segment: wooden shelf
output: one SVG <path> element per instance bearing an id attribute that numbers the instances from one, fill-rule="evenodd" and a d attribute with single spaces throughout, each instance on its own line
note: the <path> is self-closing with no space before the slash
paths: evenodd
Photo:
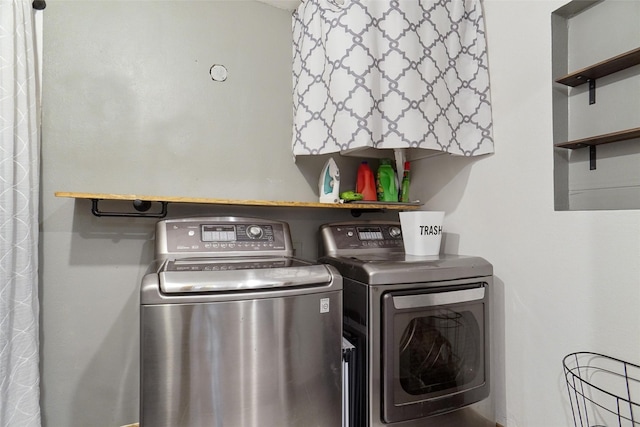
<path id="1" fill-rule="evenodd" d="M 363 202 L 355 203 L 326 203 L 283 201 L 251 200 L 222 199 L 210 198 L 179 197 L 123 194 L 88 193 L 68 192 L 54 192 L 55 196 L 58 197 L 93 200 L 94 206 L 94 213 L 98 216 L 154 216 L 152 215 L 147 215 L 143 212 L 130 214 L 113 214 L 105 213 L 100 215 L 96 214 L 95 209 L 98 201 L 105 200 L 139 202 L 156 202 L 161 203 L 166 206 L 167 203 L 177 203 L 223 205 L 277 207 L 310 208 L 348 209 L 352 211 L 381 210 L 418 210 L 422 203 L 379 203 L 375 202 L 367 203 Z"/>
<path id="2" fill-rule="evenodd" d="M 594 80 L 622 70 L 640 64 L 640 48 L 637 48 L 593 65 L 579 70 L 557 79 L 556 82 L 572 87 L 579 86 L 586 83 L 590 80 Z"/>
<path id="3" fill-rule="evenodd" d="M 581 139 L 553 144 L 559 148 L 574 149 L 611 143 L 627 140 L 640 137 L 640 126 L 639 128 L 635 128 L 606 134 L 598 135 Z"/>

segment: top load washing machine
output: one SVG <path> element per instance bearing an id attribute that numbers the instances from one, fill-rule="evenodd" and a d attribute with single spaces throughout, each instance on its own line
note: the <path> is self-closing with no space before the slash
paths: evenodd
<path id="1" fill-rule="evenodd" d="M 146 427 L 225 427 L 340 426 L 342 418 L 342 278 L 334 267 L 294 259 L 289 229 L 286 223 L 263 219 L 234 217 L 171 219 L 158 222 L 156 230 L 156 260 L 141 282 L 141 426 Z"/>
<path id="2" fill-rule="evenodd" d="M 344 334 L 356 347 L 357 363 L 361 374 L 356 382 L 356 392 L 361 399 L 355 413 L 356 425 L 367 426 L 437 427 L 466 425 L 460 418 L 465 411 L 459 410 L 489 396 L 489 290 L 492 284 L 493 267 L 481 257 L 449 255 L 422 257 L 405 255 L 400 223 L 391 221 L 351 221 L 323 225 L 320 229 L 321 256 L 318 261 L 335 266 L 343 276 Z"/>

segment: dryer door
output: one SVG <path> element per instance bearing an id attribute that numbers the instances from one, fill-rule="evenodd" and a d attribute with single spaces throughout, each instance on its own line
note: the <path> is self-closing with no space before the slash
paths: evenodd
<path id="1" fill-rule="evenodd" d="M 488 344 L 487 309 L 488 301 L 486 282 L 465 285 L 388 293 L 383 296 L 383 320 L 384 324 L 383 343 L 383 417 L 386 422 L 396 422 L 448 412 L 478 401 L 488 396 L 489 391 L 488 370 Z"/>

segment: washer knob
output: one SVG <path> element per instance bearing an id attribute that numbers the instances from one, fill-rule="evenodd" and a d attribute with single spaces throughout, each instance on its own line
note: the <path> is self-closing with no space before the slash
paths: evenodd
<path id="1" fill-rule="evenodd" d="M 401 228 L 400 228 L 396 226 L 393 226 L 389 228 L 389 232 L 390 236 L 394 238 L 398 238 L 402 235 Z"/>
<path id="2" fill-rule="evenodd" d="M 256 225 L 252 225 L 247 228 L 247 234 L 250 238 L 254 239 L 262 237 L 263 233 L 263 231 L 261 227 Z"/>

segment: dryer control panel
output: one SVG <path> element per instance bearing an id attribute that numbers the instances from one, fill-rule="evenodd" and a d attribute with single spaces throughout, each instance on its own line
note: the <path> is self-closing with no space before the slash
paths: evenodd
<path id="1" fill-rule="evenodd" d="M 386 252 L 391 251 L 403 251 L 403 243 L 401 227 L 399 222 L 379 222 L 354 221 L 350 222 L 328 224 L 321 226 L 321 237 L 323 248 L 325 253 L 334 253 L 344 251 L 365 251 L 369 252 L 376 251 Z"/>
<path id="2" fill-rule="evenodd" d="M 156 259 L 175 255 L 212 257 L 219 256 L 292 256 L 292 245 L 288 225 L 283 222 L 244 217 L 206 217 L 202 218 L 174 219 L 159 221 L 156 227 Z"/>

